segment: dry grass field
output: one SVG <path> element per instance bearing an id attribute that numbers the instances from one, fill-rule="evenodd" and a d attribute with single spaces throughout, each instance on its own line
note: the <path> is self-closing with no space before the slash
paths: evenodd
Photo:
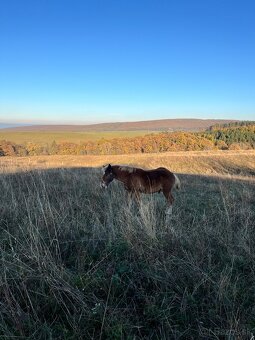
<path id="1" fill-rule="evenodd" d="M 58 143 L 64 142 L 75 143 L 80 144 L 78 143 L 89 141 L 95 141 L 99 140 L 103 138 L 108 139 L 126 137 L 130 137 L 143 136 L 154 131 L 143 130 L 131 131 L 60 131 L 56 131 L 52 130 L 48 131 L 16 131 L 0 130 L 0 140 L 5 140 L 13 142 L 19 144 L 24 144 L 28 142 L 35 143 L 43 145 L 52 143 L 54 141 Z"/>
<path id="2" fill-rule="evenodd" d="M 191 152 L 114 156 L 45 156 L 25 158 L 0 157 L 0 246 L 1 250 L 0 297 L 0 339 L 171 339 L 251 339 L 255 333 L 255 311 L 254 307 L 255 285 L 255 151 L 218 152 Z M 128 205 L 125 192 L 120 184 L 115 182 L 105 191 L 99 187 L 100 166 L 106 163 L 129 164 L 149 168 L 164 166 L 177 173 L 182 183 L 182 189 L 174 193 L 175 199 L 173 214 L 169 220 L 165 216 L 165 202 L 162 195 L 144 196 L 140 205 Z"/>
<path id="3" fill-rule="evenodd" d="M 153 154 L 110 155 L 102 156 L 91 155 L 81 156 L 64 155 L 44 156 L 20 157 L 0 157 L 0 172 L 7 172 L 40 169 L 63 168 L 86 167 L 100 167 L 104 164 L 110 163 L 115 164 L 126 164 L 150 169 L 162 166 L 166 167 L 174 172 L 190 174 L 221 175 L 249 177 L 253 178 L 255 171 L 255 150 L 235 151 L 224 151 L 218 150 L 216 151 L 205 151 L 173 152 Z"/>

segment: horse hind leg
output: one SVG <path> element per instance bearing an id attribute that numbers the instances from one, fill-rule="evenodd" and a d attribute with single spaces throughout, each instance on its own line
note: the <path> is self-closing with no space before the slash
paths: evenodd
<path id="1" fill-rule="evenodd" d="M 133 193 L 133 197 L 137 205 L 139 206 L 141 202 L 141 196 L 139 192 L 138 191 L 134 191 Z"/>

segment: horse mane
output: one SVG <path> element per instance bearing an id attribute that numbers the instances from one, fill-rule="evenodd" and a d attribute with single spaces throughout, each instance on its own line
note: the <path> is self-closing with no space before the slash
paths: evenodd
<path id="1" fill-rule="evenodd" d="M 136 170 L 136 168 L 130 166 L 124 165 L 115 165 L 119 167 L 119 170 L 124 171 L 131 173 L 134 173 Z"/>
<path id="2" fill-rule="evenodd" d="M 118 167 L 119 170 L 124 171 L 129 173 L 133 173 L 136 172 L 136 168 L 126 165 L 118 165 L 114 164 L 116 165 L 112 165 L 112 167 Z M 110 164 L 105 164 L 107 165 L 103 165 L 102 168 L 102 172 L 104 173 L 109 165 Z"/>

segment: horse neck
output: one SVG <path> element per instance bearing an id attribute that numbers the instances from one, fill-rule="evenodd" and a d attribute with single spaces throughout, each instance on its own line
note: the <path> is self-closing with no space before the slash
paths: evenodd
<path id="1" fill-rule="evenodd" d="M 119 166 L 113 166 L 113 171 L 115 175 L 115 179 L 121 182 L 125 183 L 127 180 L 127 178 L 129 174 L 127 171 L 121 170 L 120 171 Z"/>

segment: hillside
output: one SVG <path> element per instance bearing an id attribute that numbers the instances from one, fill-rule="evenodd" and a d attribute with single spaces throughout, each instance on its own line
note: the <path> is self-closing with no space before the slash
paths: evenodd
<path id="1" fill-rule="evenodd" d="M 173 131 L 199 131 L 204 130 L 215 124 L 226 124 L 237 120 L 206 119 L 162 119 L 160 120 L 152 120 L 144 121 L 126 122 L 106 123 L 87 125 L 39 125 L 25 126 L 5 129 L 5 131 L 35 131 L 39 132 L 48 131 L 48 132 L 52 131 L 57 132 L 57 131 L 68 132 L 99 131 L 134 131 L 138 130 L 155 131 L 166 131 L 164 130 Z"/>
<path id="2" fill-rule="evenodd" d="M 0 156 L 51 155 L 66 155 L 70 154 L 75 155 L 93 155 L 145 153 L 151 153 L 173 151 L 211 150 L 218 149 L 222 150 L 245 149 L 255 149 L 255 125 L 251 122 L 245 122 L 245 124 L 226 127 L 219 127 L 200 132 L 186 132 L 182 131 L 176 132 L 159 132 L 147 134 L 142 131 L 135 131 L 91 132 L 63 132 L 59 133 L 41 132 L 10 132 L 0 133 Z M 23 143 L 16 143 L 12 141 L 21 141 L 23 137 Z"/>
<path id="3" fill-rule="evenodd" d="M 9 123 L 1 122 L 0 120 L 0 130 L 3 129 L 11 129 L 18 128 L 26 126 L 25 124 L 17 124 Z"/>

